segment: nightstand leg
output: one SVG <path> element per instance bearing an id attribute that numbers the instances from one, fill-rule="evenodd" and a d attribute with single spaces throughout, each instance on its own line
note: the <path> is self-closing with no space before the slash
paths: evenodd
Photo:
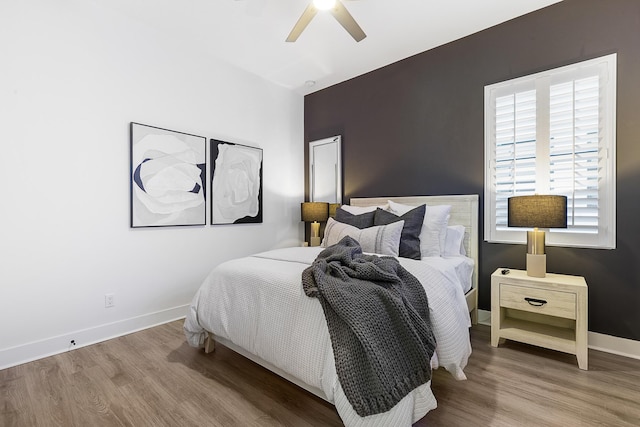
<path id="1" fill-rule="evenodd" d="M 500 335 L 501 323 L 504 317 L 503 311 L 500 306 L 499 301 L 499 284 L 494 284 L 492 278 L 491 303 L 491 345 L 494 347 L 498 347 L 500 340 Z"/>
<path id="2" fill-rule="evenodd" d="M 587 351 L 582 351 L 577 354 L 577 359 L 579 368 L 583 370 L 588 370 L 588 360 Z"/>
<path id="3" fill-rule="evenodd" d="M 576 330 L 576 353 L 579 369 L 588 370 L 588 327 L 587 320 L 588 300 L 588 296 L 586 288 L 579 290 L 577 294 L 577 307 Z"/>
<path id="4" fill-rule="evenodd" d="M 492 309 L 491 314 L 491 345 L 497 348 L 501 340 L 500 339 L 500 333 L 499 335 L 500 327 L 500 321 L 501 311 L 499 308 L 496 310 Z"/>
<path id="5" fill-rule="evenodd" d="M 502 338 L 498 337 L 500 336 L 494 337 L 493 334 L 491 340 L 491 344 L 493 347 L 497 347 L 505 343 L 506 339 Z"/>

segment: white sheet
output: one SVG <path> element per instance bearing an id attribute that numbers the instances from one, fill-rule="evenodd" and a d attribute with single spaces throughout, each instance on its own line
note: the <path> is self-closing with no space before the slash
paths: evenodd
<path id="1" fill-rule="evenodd" d="M 474 259 L 464 256 L 457 256 L 455 257 L 426 257 L 422 258 L 422 261 L 427 263 L 437 269 L 443 274 L 447 276 L 450 280 L 457 283 L 462 289 L 465 294 L 472 288 L 472 277 L 474 269 Z"/>
<path id="2" fill-rule="evenodd" d="M 194 297 L 184 327 L 189 344 L 196 347 L 203 346 L 207 330 L 226 339 L 272 364 L 307 384 L 321 389 L 336 408 L 346 426 L 409 426 L 438 405 L 430 389 L 430 382 L 419 387 L 408 395 L 389 412 L 362 418 L 357 415 L 347 400 L 337 378 L 332 348 L 324 315 L 318 300 L 305 296 L 301 283 L 301 273 L 313 261 L 323 248 L 300 248 L 296 247 L 271 251 L 227 262 L 212 271 Z M 470 320 L 462 288 L 440 269 L 421 261 L 399 258 L 402 265 L 421 281 L 427 292 L 434 333 L 437 341 L 437 361 L 458 379 L 466 379 L 463 371 L 471 351 L 468 331 Z"/>

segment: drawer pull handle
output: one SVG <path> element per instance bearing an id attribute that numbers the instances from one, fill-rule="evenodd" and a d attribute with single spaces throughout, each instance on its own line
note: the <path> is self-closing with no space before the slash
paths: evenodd
<path id="1" fill-rule="evenodd" d="M 545 300 L 538 299 L 526 297 L 525 296 L 524 300 L 533 306 L 540 307 L 546 304 L 548 302 Z"/>

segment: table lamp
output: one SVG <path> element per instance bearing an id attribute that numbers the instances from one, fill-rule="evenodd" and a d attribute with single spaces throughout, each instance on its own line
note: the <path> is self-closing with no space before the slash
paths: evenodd
<path id="1" fill-rule="evenodd" d="M 526 265 L 527 275 L 534 277 L 545 277 L 546 273 L 545 232 L 538 229 L 555 228 L 567 228 L 567 197 L 554 195 L 533 195 L 531 196 L 516 196 L 508 198 L 508 227 L 533 227 L 533 231 L 527 231 L 527 252 Z"/>
<path id="2" fill-rule="evenodd" d="M 334 218 L 336 215 L 337 209 L 342 205 L 339 203 L 330 203 L 329 206 L 329 217 Z"/>
<path id="3" fill-rule="evenodd" d="M 326 222 L 329 217 L 329 204 L 325 202 L 303 202 L 301 205 L 301 219 L 305 222 L 311 222 L 311 231 L 310 246 L 319 246 L 321 241 L 319 234 L 320 226 L 320 222 Z"/>

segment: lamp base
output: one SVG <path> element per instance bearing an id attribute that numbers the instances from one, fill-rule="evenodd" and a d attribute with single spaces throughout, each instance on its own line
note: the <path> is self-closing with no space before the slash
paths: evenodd
<path id="1" fill-rule="evenodd" d="M 316 221 L 315 221 L 311 223 L 310 227 L 311 231 L 310 244 L 311 247 L 315 247 L 320 246 L 321 240 L 320 236 L 319 238 L 320 223 Z"/>
<path id="2" fill-rule="evenodd" d="M 546 276 L 546 254 L 531 254 L 527 253 L 526 262 L 527 275 L 533 277 L 538 277 L 542 278 Z"/>

